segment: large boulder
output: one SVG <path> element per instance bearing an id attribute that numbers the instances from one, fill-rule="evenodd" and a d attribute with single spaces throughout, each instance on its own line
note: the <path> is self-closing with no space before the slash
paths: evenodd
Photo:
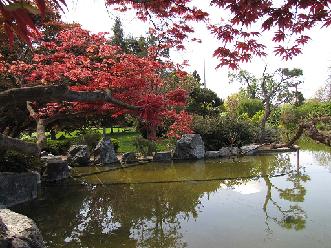
<path id="1" fill-rule="evenodd" d="M 170 151 L 166 151 L 168 152 L 156 152 L 153 157 L 153 161 L 158 162 L 171 162 L 172 160 L 172 155 Z"/>
<path id="2" fill-rule="evenodd" d="M 7 209 L 0 209 L 0 247 L 7 248 L 43 248 L 45 247 L 41 233 L 38 228 L 34 221 L 25 216 L 11 211 Z"/>
<path id="3" fill-rule="evenodd" d="M 60 158 L 51 159 L 47 159 L 45 165 L 45 170 L 43 174 L 43 179 L 48 182 L 54 182 L 59 181 L 65 179 L 69 177 L 70 173 L 69 167 L 67 161 L 63 160 Z"/>
<path id="4" fill-rule="evenodd" d="M 199 134 L 184 134 L 181 139 L 177 141 L 176 145 L 176 149 L 173 158 L 177 160 L 197 159 L 201 159 L 204 158 L 205 152 L 204 142 Z"/>
<path id="5" fill-rule="evenodd" d="M 87 145 L 74 145 L 70 147 L 68 151 L 67 158 L 68 164 L 72 166 L 88 166 L 90 162 L 90 155 L 89 150 Z"/>
<path id="6" fill-rule="evenodd" d="M 114 147 L 110 139 L 102 139 L 98 144 L 94 150 L 95 162 L 102 165 L 110 165 L 119 163 L 119 161 L 116 155 Z"/>
<path id="7" fill-rule="evenodd" d="M 26 202 L 37 198 L 38 194 L 38 184 L 40 181 L 40 177 L 39 173 L 34 172 L 16 173 L 5 172 L 0 174 L 0 208 L 12 206 L 17 204 Z"/>

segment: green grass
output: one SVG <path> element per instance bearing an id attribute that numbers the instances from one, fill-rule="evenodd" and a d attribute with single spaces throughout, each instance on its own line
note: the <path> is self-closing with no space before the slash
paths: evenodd
<path id="1" fill-rule="evenodd" d="M 131 131 L 133 132 L 123 132 L 110 134 L 110 137 L 113 138 L 117 139 L 119 142 L 119 147 L 118 151 L 119 153 L 132 152 L 137 152 L 137 150 L 134 144 L 136 139 L 140 134 L 137 132 Z M 169 143 L 171 142 L 167 139 L 160 139 L 156 141 L 157 152 L 158 151 L 166 151 L 170 149 L 171 149 Z"/>
<path id="2" fill-rule="evenodd" d="M 113 129 L 113 133 L 110 133 L 110 128 L 106 128 L 106 134 L 113 138 L 117 139 L 119 143 L 118 153 L 133 152 L 138 152 L 134 144 L 136 138 L 140 135 L 138 131 L 137 133 L 134 128 L 121 128 L 117 127 Z M 69 133 L 67 132 L 58 132 L 56 135 L 57 140 L 61 137 L 67 140 L 72 140 L 74 144 L 75 139 L 79 136 L 79 130 L 76 130 Z M 156 141 L 156 145 L 157 151 L 167 151 L 172 148 L 170 140 L 166 139 L 160 139 Z M 36 136 L 35 132 L 31 135 L 21 135 L 23 139 L 31 141 L 35 141 Z M 103 130 L 102 128 L 97 129 L 92 127 L 92 130 L 96 130 L 102 134 Z M 49 138 L 49 134 L 48 132 L 46 134 Z"/>

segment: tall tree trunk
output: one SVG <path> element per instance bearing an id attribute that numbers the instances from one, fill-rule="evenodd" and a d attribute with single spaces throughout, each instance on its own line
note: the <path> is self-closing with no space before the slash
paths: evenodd
<path id="1" fill-rule="evenodd" d="M 37 120 L 37 145 L 41 152 L 47 145 L 47 139 L 45 131 L 46 129 L 47 121 L 44 119 L 41 119 Z"/>
<path id="2" fill-rule="evenodd" d="M 104 126 L 102 130 L 103 139 L 107 138 L 106 137 L 106 128 Z"/>
<path id="3" fill-rule="evenodd" d="M 271 113 L 271 109 L 270 104 L 267 100 L 264 107 L 264 115 L 261 121 L 260 128 L 260 142 L 262 145 L 265 141 L 266 131 L 266 124 L 269 118 Z"/>
<path id="4" fill-rule="evenodd" d="M 150 140 L 154 140 L 152 141 L 156 140 L 157 136 L 156 138 L 156 126 L 154 125 L 148 125 L 147 128 L 147 139 Z"/>
<path id="5" fill-rule="evenodd" d="M 51 140 L 56 140 L 56 133 L 54 129 L 53 128 L 50 130 L 50 134 Z"/>

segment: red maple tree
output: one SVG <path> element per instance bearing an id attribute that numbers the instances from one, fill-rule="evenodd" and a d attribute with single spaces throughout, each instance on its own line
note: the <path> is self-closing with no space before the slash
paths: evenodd
<path id="1" fill-rule="evenodd" d="M 34 118 L 50 118 L 56 115 L 72 113 L 98 113 L 102 115 L 109 112 L 115 118 L 125 114 L 131 114 L 138 117 L 146 127 L 149 139 L 156 139 L 156 128 L 161 125 L 165 119 L 171 119 L 176 123 L 176 132 L 170 129 L 169 135 L 177 136 L 181 130 L 190 132 L 190 117 L 182 111 L 175 111 L 180 107 L 184 107 L 186 103 L 187 92 L 179 88 L 166 92 L 161 91 L 164 81 L 161 76 L 162 70 L 172 70 L 171 63 L 165 63 L 155 60 L 154 56 L 148 57 L 139 57 L 133 54 L 124 54 L 119 47 L 113 46 L 103 33 L 93 35 L 77 26 L 60 32 L 54 40 L 40 42 L 36 48 L 31 64 L 20 61 L 14 61 L 7 66 L 7 71 L 16 77 L 22 78 L 22 87 L 41 85 L 56 85 L 63 84 L 69 86 L 72 91 L 110 91 L 113 97 L 127 104 L 137 106 L 137 110 L 128 109 L 111 103 L 99 102 L 86 103 L 82 102 L 48 103 L 44 105 L 34 105 Z"/>

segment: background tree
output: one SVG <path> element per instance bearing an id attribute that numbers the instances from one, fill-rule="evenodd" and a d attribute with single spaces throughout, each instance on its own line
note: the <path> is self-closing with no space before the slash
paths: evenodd
<path id="1" fill-rule="evenodd" d="M 297 102 L 297 98 L 295 92 L 297 92 L 297 86 L 302 83 L 301 76 L 302 78 L 303 73 L 301 69 L 294 69 L 290 70 L 286 68 L 278 69 L 272 73 L 268 73 L 266 66 L 261 77 L 257 78 L 253 75 L 246 72 L 233 73 L 229 75 L 232 81 L 238 81 L 248 87 L 248 92 L 252 92 L 252 85 L 254 85 L 254 95 L 259 98 L 260 98 L 263 104 L 264 112 L 260 125 L 261 132 L 260 137 L 260 141 L 262 144 L 265 140 L 265 136 L 266 124 L 269 118 L 274 107 L 284 103 L 292 102 L 293 103 Z"/>
<path id="2" fill-rule="evenodd" d="M 223 100 L 218 97 L 216 93 L 209 89 L 205 88 L 194 88 L 192 92 L 190 93 L 188 102 L 187 111 L 193 114 L 195 114 L 203 116 L 215 116 L 219 115 L 222 110 L 223 102 Z"/>
<path id="3" fill-rule="evenodd" d="M 116 17 L 114 25 L 112 29 L 113 33 L 113 35 L 111 43 L 114 45 L 118 46 L 125 52 L 127 51 L 126 42 L 125 44 L 124 36 L 124 32 L 123 30 L 121 21 L 119 17 Z"/>
<path id="4" fill-rule="evenodd" d="M 197 71 L 195 69 L 192 74 L 193 78 L 198 82 L 200 83 L 201 82 L 201 78 Z"/>

